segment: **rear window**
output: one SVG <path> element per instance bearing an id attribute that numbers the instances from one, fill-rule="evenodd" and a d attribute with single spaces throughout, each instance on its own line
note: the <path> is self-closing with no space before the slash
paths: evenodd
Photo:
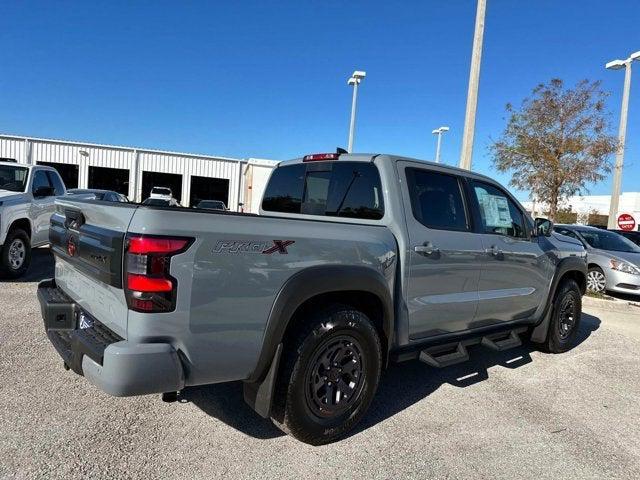
<path id="1" fill-rule="evenodd" d="M 383 197 L 378 169 L 370 162 L 339 162 L 306 163 L 276 168 L 271 177 L 264 196 L 262 207 L 264 211 L 368 219 L 381 219 L 384 214 Z"/>

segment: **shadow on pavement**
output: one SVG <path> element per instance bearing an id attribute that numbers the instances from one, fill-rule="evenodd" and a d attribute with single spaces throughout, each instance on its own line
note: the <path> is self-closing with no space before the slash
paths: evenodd
<path id="1" fill-rule="evenodd" d="M 488 379 L 488 370 L 495 366 L 515 369 L 532 362 L 531 352 L 537 350 L 532 344 L 524 344 L 519 347 L 501 352 L 497 352 L 480 346 L 469 347 L 470 361 L 442 369 L 432 368 L 416 360 L 398 364 L 392 364 L 382 376 L 379 387 L 368 413 L 360 424 L 348 436 L 357 434 L 397 414 L 431 394 L 444 384 L 448 384 L 463 388 Z M 246 434 L 259 439 L 268 439 L 284 435 L 270 420 L 261 418 L 244 402 L 241 382 L 187 388 L 181 394 L 181 400 L 192 403 L 209 415 Z M 601 322 L 597 317 L 583 313 L 577 339 L 577 345 L 581 344 L 599 327 Z"/>
<path id="2" fill-rule="evenodd" d="M 47 247 L 41 247 L 32 249 L 32 257 L 31 264 L 25 275 L 20 278 L 12 280 L 4 279 L 0 280 L 0 283 L 13 282 L 18 282 L 22 283 L 29 282 L 38 282 L 45 279 L 52 278 L 54 275 L 54 258 L 49 248 Z"/>

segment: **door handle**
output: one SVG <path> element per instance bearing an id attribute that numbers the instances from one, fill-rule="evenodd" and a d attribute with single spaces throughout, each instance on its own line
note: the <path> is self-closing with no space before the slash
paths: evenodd
<path id="1" fill-rule="evenodd" d="M 419 245 L 414 247 L 415 252 L 425 256 L 437 255 L 440 253 L 440 249 L 428 242 L 427 242 L 423 245 Z"/>
<path id="2" fill-rule="evenodd" d="M 493 245 L 489 248 L 485 249 L 485 253 L 498 258 L 502 257 L 504 252 L 500 249 L 494 245 Z"/>

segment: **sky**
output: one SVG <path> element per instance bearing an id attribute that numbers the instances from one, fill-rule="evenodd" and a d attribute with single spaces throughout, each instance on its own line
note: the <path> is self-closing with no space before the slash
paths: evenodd
<path id="1" fill-rule="evenodd" d="M 296 1 L 172 2 L 59 2 L 2 1 L 0 20 L 0 133 L 170 150 L 242 158 L 286 159 L 347 146 L 352 91 L 345 81 L 355 69 L 368 72 L 359 91 L 354 151 L 397 154 L 432 160 L 436 152 L 433 129 L 446 124 L 451 130 L 443 136 L 442 161 L 457 165 L 460 156 L 476 5 L 474 0 L 372 1 Z M 604 63 L 640 50 L 640 2 L 635 0 L 488 0 L 472 168 L 507 183 L 511 176 L 496 173 L 487 146 L 501 135 L 506 122 L 504 108 L 507 101 L 519 105 L 537 84 L 558 77 L 571 86 L 582 79 L 599 80 L 610 95 L 607 104 L 613 134 L 617 134 L 624 72 L 604 70 Z M 622 191 L 640 191 L 640 65 L 638 61 L 632 84 Z M 610 194 L 611 178 L 588 188 L 591 194 Z"/>

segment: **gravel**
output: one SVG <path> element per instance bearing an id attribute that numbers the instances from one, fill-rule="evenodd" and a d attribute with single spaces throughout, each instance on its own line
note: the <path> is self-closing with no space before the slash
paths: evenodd
<path id="1" fill-rule="evenodd" d="M 159 395 L 130 398 L 114 398 L 102 393 L 80 377 L 62 368 L 62 362 L 45 336 L 35 293 L 37 280 L 51 276 L 52 266 L 48 250 L 38 249 L 28 281 L 0 283 L 0 478 L 254 478 L 564 478 L 640 478 L 640 312 L 613 312 L 591 304 L 582 318 L 579 346 L 564 355 L 549 355 L 523 347 L 504 352 L 493 352 L 477 347 L 471 351 L 471 362 L 436 371 L 416 361 L 394 366 L 386 373 L 370 411 L 362 425 L 347 439 L 324 447 L 310 447 L 281 434 L 270 422 L 259 417 L 243 403 L 241 384 L 237 383 L 186 389 L 178 403 L 164 404 Z"/>

